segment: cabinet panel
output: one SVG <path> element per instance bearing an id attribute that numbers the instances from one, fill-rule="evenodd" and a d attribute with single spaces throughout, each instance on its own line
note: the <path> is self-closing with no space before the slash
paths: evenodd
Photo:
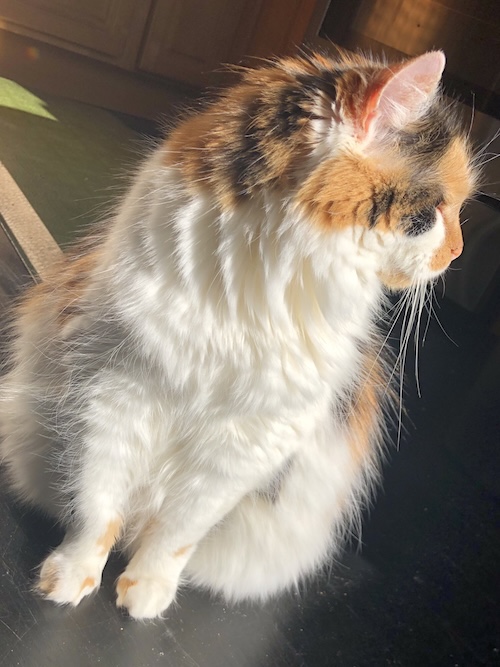
<path id="1" fill-rule="evenodd" d="M 267 0 L 263 4 L 249 49 L 252 56 L 267 57 L 296 52 L 297 48 L 302 44 L 316 11 L 321 15 L 326 0 Z"/>
<path id="2" fill-rule="evenodd" d="M 142 70 L 195 84 L 215 82 L 220 78 L 221 63 L 235 62 L 247 54 L 246 48 L 249 43 L 263 0 L 159 0 L 155 6 L 140 63 Z"/>
<path id="3" fill-rule="evenodd" d="M 150 5 L 150 0 L 84 0 L 2 0 L 0 4 L 0 18 L 4 28 L 76 51 L 86 51 L 97 52 L 110 61 L 135 60 Z"/>

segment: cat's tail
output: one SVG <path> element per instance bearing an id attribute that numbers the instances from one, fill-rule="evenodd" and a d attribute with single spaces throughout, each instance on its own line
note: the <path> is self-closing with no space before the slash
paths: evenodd
<path id="1" fill-rule="evenodd" d="M 253 493 L 245 497 L 220 524 L 213 529 L 199 545 L 188 564 L 186 572 L 193 583 L 222 594 L 230 601 L 245 599 L 264 599 L 285 589 L 297 586 L 301 580 L 314 572 L 340 549 L 349 534 L 356 530 L 363 504 L 378 474 L 373 455 L 362 461 L 352 452 L 344 438 L 333 441 L 325 437 L 319 442 L 311 443 L 293 459 L 282 477 L 274 494 Z"/>

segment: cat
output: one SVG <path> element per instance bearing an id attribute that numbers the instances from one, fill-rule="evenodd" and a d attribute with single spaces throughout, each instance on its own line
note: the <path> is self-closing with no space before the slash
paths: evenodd
<path id="1" fill-rule="evenodd" d="M 116 545 L 130 555 L 128 565 L 116 583 L 117 604 L 137 619 L 160 617 L 174 600 L 179 583 L 186 580 L 231 599 L 263 599 L 295 586 L 332 558 L 355 527 L 378 479 L 384 440 L 384 422 L 393 371 L 379 327 L 389 292 L 403 290 L 414 300 L 460 255 L 463 245 L 458 211 L 473 191 L 476 176 L 468 140 L 453 109 L 439 91 L 445 56 L 438 51 L 390 65 L 351 53 L 334 58 L 317 53 L 274 59 L 260 68 L 244 70 L 239 81 L 203 109 L 182 121 L 139 169 L 129 191 L 97 239 L 55 268 L 50 278 L 28 290 L 17 307 L 12 330 L 10 369 L 3 381 L 0 408 L 2 455 L 14 492 L 66 526 L 65 539 L 42 563 L 37 590 L 55 603 L 75 605 L 98 588 L 109 553 Z"/>

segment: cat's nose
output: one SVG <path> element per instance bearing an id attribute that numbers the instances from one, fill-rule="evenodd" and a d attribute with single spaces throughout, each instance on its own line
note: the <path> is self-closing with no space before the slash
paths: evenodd
<path id="1" fill-rule="evenodd" d="M 451 251 L 452 259 L 452 261 L 461 255 L 461 254 L 463 250 L 463 242 L 450 249 L 452 250 Z"/>

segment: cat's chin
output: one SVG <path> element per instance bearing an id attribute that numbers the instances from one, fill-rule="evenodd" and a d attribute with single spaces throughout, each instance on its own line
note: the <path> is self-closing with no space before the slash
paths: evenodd
<path id="1" fill-rule="evenodd" d="M 381 281 L 384 286 L 391 291 L 400 291 L 409 288 L 413 284 L 413 280 L 409 277 L 403 273 L 397 273 L 391 274 L 382 272 L 378 275 Z"/>
<path id="2" fill-rule="evenodd" d="M 392 274 L 384 273 L 379 273 L 379 278 L 386 289 L 392 292 L 397 292 L 414 287 L 417 283 L 421 285 L 427 283 L 431 283 L 444 272 L 429 272 L 428 275 L 422 276 L 417 282 L 414 276 L 410 277 L 401 272 Z"/>

